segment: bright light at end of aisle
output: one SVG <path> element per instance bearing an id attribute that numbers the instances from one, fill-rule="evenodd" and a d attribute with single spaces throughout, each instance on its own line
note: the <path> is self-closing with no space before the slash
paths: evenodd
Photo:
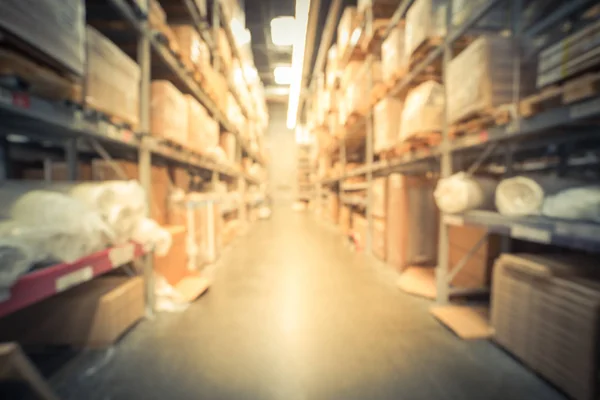
<path id="1" fill-rule="evenodd" d="M 271 30 L 271 39 L 273 44 L 279 46 L 290 46 L 295 44 L 295 34 L 296 30 L 295 27 L 296 21 L 294 17 L 286 16 L 278 17 L 273 19 L 270 24 Z"/>
<path id="2" fill-rule="evenodd" d="M 292 67 L 290 66 L 279 66 L 274 69 L 274 79 L 276 84 L 281 85 L 289 85 L 292 81 Z"/>
<path id="3" fill-rule="evenodd" d="M 310 5 L 310 0 L 297 0 L 295 9 L 296 17 L 296 30 L 295 39 L 293 47 L 292 64 L 292 79 L 288 104 L 287 125 L 288 129 L 292 129 L 296 126 L 298 109 L 301 89 L 306 39 L 306 35 Z"/>

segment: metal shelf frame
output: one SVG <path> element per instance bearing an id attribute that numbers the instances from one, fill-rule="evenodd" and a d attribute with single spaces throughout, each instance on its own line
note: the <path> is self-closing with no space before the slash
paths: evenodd
<path id="1" fill-rule="evenodd" d="M 343 202 L 350 203 L 352 190 L 359 187 L 367 192 L 366 213 L 369 227 L 367 235 L 367 253 L 371 248 L 373 221 L 370 208 L 373 178 L 396 172 L 411 174 L 439 173 L 440 178 L 450 177 L 458 159 L 467 153 L 477 155 L 477 166 L 495 150 L 495 146 L 502 145 L 504 165 L 503 175 L 512 176 L 516 160 L 513 154 L 519 150 L 537 146 L 546 147 L 551 143 L 565 140 L 565 130 L 577 129 L 577 135 L 571 135 L 573 144 L 585 138 L 585 122 L 597 120 L 600 116 L 600 95 L 569 105 L 556 107 L 524 119 L 515 111 L 511 123 L 504 127 L 493 127 L 482 130 L 479 134 L 469 135 L 451 140 L 448 133 L 449 127 L 445 121 L 440 145 L 408 154 L 394 160 L 374 162 L 372 146 L 372 110 L 360 121 L 346 130 L 346 137 L 360 129 L 366 129 L 365 145 L 366 151 L 364 165 L 346 173 L 346 144 L 344 139 L 340 140 L 339 154 L 341 163 L 344 168 L 341 176 L 327 178 L 320 181 L 318 186 L 319 194 L 325 186 L 333 190 L 338 190 Z M 600 224 L 576 221 L 559 221 L 542 218 L 509 218 L 493 212 L 477 211 L 458 216 L 441 215 L 438 256 L 436 272 L 437 298 L 438 303 L 448 303 L 452 294 L 467 292 L 462 289 L 449 285 L 452 278 L 468 260 L 468 255 L 453 268 L 449 265 L 448 225 L 475 225 L 487 227 L 489 233 L 496 233 L 507 237 L 600 253 Z M 575 0 L 559 7 L 525 30 L 521 25 L 523 0 L 488 0 L 459 27 L 451 27 L 452 1 L 448 2 L 446 24 L 448 34 L 442 43 L 432 51 L 389 91 L 388 96 L 394 96 L 407 90 L 421 73 L 435 61 L 441 59 L 444 80 L 448 64 L 453 58 L 452 46 L 457 39 L 474 30 L 475 25 L 496 6 L 504 5 L 510 8 L 510 30 L 515 46 L 521 47 L 523 40 L 543 33 L 565 19 L 594 4 L 591 0 Z M 385 39 L 397 24 L 402 20 L 415 0 L 404 0 L 397 8 L 384 35 Z M 515 73 L 512 108 L 518 110 L 520 86 L 521 51 L 514 61 Z M 365 175 L 365 183 L 360 185 L 345 184 L 346 179 Z M 365 30 L 372 24 L 372 15 L 366 15 Z M 503 240 L 503 251 L 510 250 L 510 240 Z M 573 163 L 558 162 L 564 168 L 576 167 Z M 370 83 L 371 90 L 373 85 L 371 76 Z"/>

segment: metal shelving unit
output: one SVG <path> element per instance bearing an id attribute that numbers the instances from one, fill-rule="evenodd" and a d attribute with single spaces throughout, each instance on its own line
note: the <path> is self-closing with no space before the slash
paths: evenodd
<path id="1" fill-rule="evenodd" d="M 374 162 L 372 148 L 372 110 L 361 120 L 346 129 L 346 136 L 350 136 L 361 129 L 365 129 L 365 163 L 349 172 L 345 171 L 346 159 L 345 139 L 341 140 L 339 155 L 344 173 L 340 176 L 323 179 L 319 182 L 319 187 L 339 188 L 341 201 L 347 204 L 356 204 L 352 191 L 363 190 L 367 191 L 366 211 L 369 226 L 366 242 L 370 244 L 373 224 L 370 207 L 373 178 L 396 172 L 410 174 L 435 173 L 444 178 L 472 163 L 480 165 L 493 159 L 500 162 L 505 176 L 512 175 L 517 164 L 516 154 L 524 152 L 521 160 L 531 158 L 537 152 L 525 153 L 530 149 L 550 147 L 565 143 L 577 143 L 594 138 L 594 129 L 590 129 L 600 115 L 600 95 L 569 105 L 559 106 L 526 118 L 520 117 L 518 112 L 513 112 L 511 123 L 506 126 L 484 129 L 478 134 L 468 135 L 450 140 L 447 123 L 444 128 L 440 145 L 405 154 L 396 159 Z M 451 294 L 481 293 L 481 288 L 469 290 L 453 287 L 448 282 L 468 260 L 468 255 L 452 269 L 448 257 L 448 225 L 473 225 L 485 227 L 489 233 L 495 233 L 510 238 L 594 252 L 600 251 L 600 223 L 560 221 L 540 217 L 512 218 L 494 212 L 476 211 L 460 215 L 443 215 L 440 219 L 439 258 L 436 272 L 437 300 L 440 304 L 449 302 Z M 473 31 L 476 24 L 496 6 L 508 5 L 510 9 L 510 32 L 516 43 L 520 45 L 522 37 L 533 37 L 555 27 L 557 23 L 593 4 L 593 1 L 578 0 L 566 3 L 523 30 L 520 21 L 522 13 L 522 0 L 488 0 L 459 27 L 451 27 L 451 1 L 448 5 L 446 23 L 448 34 L 440 45 L 436 47 L 402 79 L 391 88 L 387 95 L 392 96 L 403 93 L 414 84 L 415 79 L 433 63 L 441 61 L 443 72 L 453 57 L 452 46 L 456 40 Z M 384 35 L 388 37 L 393 28 L 405 18 L 408 10 L 415 0 L 404 0 L 397 8 Z M 512 109 L 518 111 L 519 97 L 519 77 L 513 86 L 514 91 Z M 345 184 L 346 179 L 364 175 L 366 181 L 361 184 Z M 367 29 L 374 19 L 368 14 L 361 29 Z M 564 169 L 578 164 L 566 161 L 556 163 Z M 519 68 L 521 61 L 519 57 L 514 61 L 515 68 Z M 546 162 L 538 168 L 555 168 Z"/>
<path id="2" fill-rule="evenodd" d="M 221 112 L 203 89 L 189 74 L 166 46 L 154 37 L 148 26 L 147 16 L 124 0 L 95 1 L 90 8 L 104 17 L 114 19 L 126 24 L 117 24 L 119 32 L 130 55 L 132 51 L 131 40 L 138 42 L 134 52 L 141 71 L 140 95 L 140 120 L 137 132 L 110 123 L 100 117 L 91 115 L 77 106 L 45 100 L 18 90 L 0 87 L 0 135 L 2 139 L 0 149 L 0 179 L 7 179 L 11 148 L 16 145 L 10 136 L 20 135 L 19 142 L 37 142 L 43 148 L 64 150 L 69 177 L 74 181 L 77 177 L 77 163 L 79 156 L 93 154 L 112 161 L 112 156 L 138 160 L 140 182 L 149 197 L 152 190 L 151 165 L 157 161 L 186 168 L 190 174 L 201 174 L 217 182 L 221 179 L 237 183 L 237 190 L 241 199 L 245 198 L 245 191 L 248 185 L 261 185 L 260 179 L 243 172 L 240 166 L 220 163 L 190 151 L 171 147 L 150 135 L 150 83 L 155 74 L 167 73 L 168 79 L 183 92 L 194 96 L 220 124 L 223 129 L 234 134 L 238 140 L 237 161 L 241 163 L 241 158 L 244 153 L 258 162 L 262 162 L 259 156 L 253 153 L 232 125 Z M 148 315 L 153 315 L 154 305 L 153 254 L 134 244 L 111 248 L 72 263 L 55 265 L 23 276 L 12 289 L 10 299 L 0 303 L 0 316 L 10 313 L 134 261 L 141 264 L 146 288 L 146 306 Z M 211 36 L 206 33 L 207 26 L 200 10 L 189 0 L 182 0 L 189 22 L 194 24 L 204 38 Z M 239 218 L 246 220 L 247 203 L 239 200 Z"/>

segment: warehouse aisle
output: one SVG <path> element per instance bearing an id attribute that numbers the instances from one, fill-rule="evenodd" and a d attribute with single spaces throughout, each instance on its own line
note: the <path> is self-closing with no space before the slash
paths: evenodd
<path id="1" fill-rule="evenodd" d="M 364 258 L 351 253 L 335 231 L 315 221 L 314 217 L 282 209 L 275 212 L 271 221 L 256 222 L 247 236 L 240 239 L 224 255 L 216 273 L 215 284 L 208 293 L 183 314 L 159 315 L 156 320 L 142 323 L 112 350 L 85 353 L 51 381 L 63 399 L 115 400 L 128 399 L 282 399 L 287 400 L 314 399 L 563 399 L 557 393 L 503 352 L 488 342 L 462 342 L 427 314 L 427 302 L 405 295 L 394 287 L 392 276 L 367 264 Z"/>

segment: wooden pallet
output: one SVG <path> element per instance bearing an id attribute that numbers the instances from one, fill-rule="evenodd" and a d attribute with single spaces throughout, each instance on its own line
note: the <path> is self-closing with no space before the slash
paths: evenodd
<path id="1" fill-rule="evenodd" d="M 493 109 L 471 113 L 450 127 L 448 132 L 450 139 L 472 134 L 477 134 L 493 126 L 506 126 L 512 119 L 511 111 L 509 105 L 504 105 Z"/>
<path id="2" fill-rule="evenodd" d="M 58 72 L 50 68 L 30 59 L 18 52 L 7 48 L 0 48 L 0 79 L 8 86 L 18 90 L 22 90 L 45 99 L 60 101 L 69 101 L 78 104 L 82 102 L 82 86 L 81 79 L 68 75 L 62 75 Z"/>
<path id="3" fill-rule="evenodd" d="M 521 116 L 525 118 L 532 116 L 548 109 L 559 107 L 562 103 L 563 91 L 563 86 L 554 85 L 544 89 L 540 92 L 524 99 L 519 103 L 519 111 Z"/>
<path id="4" fill-rule="evenodd" d="M 591 73 L 588 73 L 568 81 L 563 85 L 563 95 L 562 100 L 564 104 L 571 104 L 600 94 L 600 72 L 595 72 Z"/>
<path id="5" fill-rule="evenodd" d="M 400 155 L 434 147 L 439 145 L 441 142 L 441 134 L 438 132 L 421 132 L 414 135 L 407 139 L 402 143 L 398 144 L 395 148 L 395 154 Z"/>

